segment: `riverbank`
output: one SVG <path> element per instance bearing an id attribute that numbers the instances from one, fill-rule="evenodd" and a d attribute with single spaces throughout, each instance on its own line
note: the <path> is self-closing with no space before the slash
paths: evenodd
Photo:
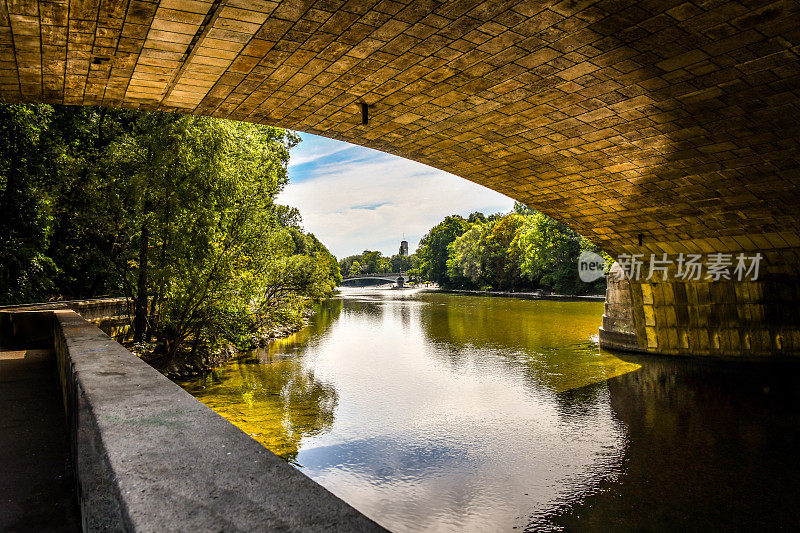
<path id="1" fill-rule="evenodd" d="M 193 354 L 180 354 L 175 358 L 170 360 L 150 349 L 138 349 L 134 346 L 128 348 L 138 354 L 144 361 L 170 379 L 174 381 L 184 380 L 199 376 L 211 371 L 233 359 L 241 351 L 231 344 L 227 344 L 212 352 L 204 350 Z M 286 325 L 282 324 L 273 325 L 260 336 L 255 336 L 251 339 L 249 349 L 264 347 L 274 340 L 287 337 L 305 328 L 314 311 L 309 310 L 304 316 L 300 323 Z"/>
<path id="2" fill-rule="evenodd" d="M 437 291 L 450 294 L 463 294 L 475 296 L 495 297 L 525 299 L 530 300 L 556 300 L 579 301 L 605 301 L 605 295 L 587 295 L 583 296 L 573 295 L 546 294 L 539 292 L 490 291 L 468 290 L 437 288 L 429 288 L 425 290 Z"/>

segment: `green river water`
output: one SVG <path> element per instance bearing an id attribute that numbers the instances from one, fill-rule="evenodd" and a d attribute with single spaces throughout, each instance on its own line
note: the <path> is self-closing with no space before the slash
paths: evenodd
<path id="1" fill-rule="evenodd" d="M 357 509 L 393 531 L 673 530 L 744 529 L 800 524 L 794 508 L 800 495 L 798 387 L 794 369 L 612 355 L 597 348 L 597 332 L 603 310 L 603 302 L 530 300 L 459 295 L 411 290 L 343 289 L 339 296 L 323 303 L 307 328 L 264 349 L 242 356 L 204 377 L 182 384 L 187 391 Z"/>

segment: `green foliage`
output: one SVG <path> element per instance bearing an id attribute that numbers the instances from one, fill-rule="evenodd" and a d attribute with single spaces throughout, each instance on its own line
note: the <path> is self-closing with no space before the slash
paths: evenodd
<path id="1" fill-rule="evenodd" d="M 349 269 L 345 271 L 343 269 L 344 275 L 358 275 L 364 273 L 360 261 L 354 260 L 351 264 Z"/>
<path id="2" fill-rule="evenodd" d="M 597 247 L 561 223 L 520 203 L 516 203 L 513 211 L 507 215 L 493 214 L 488 217 L 474 212 L 466 222 L 460 217 L 448 217 L 424 238 L 419 250 L 420 273 L 424 279 L 431 279 L 446 287 L 510 290 L 526 290 L 541 289 L 563 294 L 597 294 L 604 290 L 604 279 L 589 285 L 578 278 L 578 256 L 584 249 L 602 253 Z M 441 244 L 454 235 L 458 235 L 446 247 L 446 270 L 444 276 L 435 277 L 437 260 L 441 259 Z"/>
<path id="3" fill-rule="evenodd" d="M 398 255 L 392 256 L 391 258 L 383 256 L 380 251 L 372 251 L 366 250 L 361 254 L 349 256 L 339 261 L 339 265 L 342 275 L 346 276 L 351 275 L 399 272 L 407 270 L 411 263 L 407 257 Z"/>
<path id="4" fill-rule="evenodd" d="M 49 246 L 52 235 L 53 198 L 49 191 L 57 167 L 58 147 L 48 142 L 47 130 L 52 120 L 52 109 L 48 106 L 0 105 L 0 144 L 5 152 L 0 159 L 0 271 L 0 303 L 20 303 L 46 297 L 53 288 L 53 280 L 58 271 L 57 267 L 43 251 Z"/>
<path id="5" fill-rule="evenodd" d="M 493 225 L 477 222 L 448 246 L 448 254 L 447 267 L 448 277 L 452 280 L 464 278 L 474 286 L 482 286 L 485 282 L 484 259 L 484 246 L 485 234 L 491 231 Z"/>
<path id="6" fill-rule="evenodd" d="M 430 230 L 421 240 L 416 254 L 419 260 L 418 274 L 421 279 L 435 282 L 443 286 L 451 286 L 453 281 L 448 275 L 448 246 L 469 229 L 469 222 L 459 215 L 453 215 L 445 218 L 445 220 Z"/>
<path id="7" fill-rule="evenodd" d="M 314 236 L 302 232 L 298 210 L 275 204 L 274 199 L 287 182 L 288 149 L 299 141 L 295 135 L 277 128 L 194 116 L 83 107 L 2 106 L 0 175 L 7 226 L 0 241 L 0 296 L 6 301 L 26 301 L 55 297 L 86 297 L 104 294 L 125 294 L 135 302 L 134 332 L 139 339 L 154 336 L 168 354 L 226 342 L 242 343 L 270 324 L 299 321 L 311 301 L 329 295 L 341 279 L 337 261 Z"/>
<path id="8" fill-rule="evenodd" d="M 515 201 L 513 208 L 513 212 L 517 214 L 525 216 L 529 216 L 537 214 L 537 211 L 527 206 L 521 202 Z"/>
<path id="9" fill-rule="evenodd" d="M 522 286 L 520 267 L 521 253 L 515 242 L 520 229 L 524 223 L 524 216 L 513 213 L 499 219 L 492 226 L 491 231 L 486 234 L 483 245 L 484 255 L 484 264 L 485 276 L 492 287 L 503 290 L 514 289 Z"/>
<path id="10" fill-rule="evenodd" d="M 482 224 L 487 221 L 486 216 L 482 213 L 477 211 L 470 214 L 467 220 L 470 225 L 479 223 Z"/>
<path id="11" fill-rule="evenodd" d="M 390 267 L 390 271 L 394 273 L 407 272 L 413 268 L 413 261 L 412 256 L 408 255 L 396 254 L 389 258 Z"/>
<path id="12" fill-rule="evenodd" d="M 599 249 L 584 238 L 563 224 L 539 212 L 527 217 L 526 223 L 519 236 L 518 245 L 522 252 L 522 262 L 520 266 L 523 273 L 529 280 L 560 293 L 571 294 L 582 294 L 593 288 L 601 288 L 586 284 L 578 278 L 578 257 L 583 250 L 589 249 L 601 253 Z"/>

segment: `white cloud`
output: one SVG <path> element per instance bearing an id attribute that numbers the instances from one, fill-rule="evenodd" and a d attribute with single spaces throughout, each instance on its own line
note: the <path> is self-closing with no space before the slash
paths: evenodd
<path id="1" fill-rule="evenodd" d="M 289 166 L 290 168 L 309 163 L 315 162 L 351 148 L 351 146 L 346 143 L 339 143 L 339 144 L 327 146 L 317 146 L 303 151 L 297 150 L 293 151 L 290 159 Z"/>
<path id="2" fill-rule="evenodd" d="M 403 234 L 413 250 L 421 237 L 432 227 L 449 214 L 466 214 L 478 210 L 488 213 L 511 210 L 512 200 L 487 188 L 419 163 L 345 143 L 313 137 L 310 154 L 303 152 L 303 143 L 293 150 L 292 157 L 308 163 L 298 181 L 293 164 L 290 168 L 291 182 L 280 196 L 279 201 L 299 208 L 304 220 L 305 229 L 312 232 L 338 257 L 359 253 L 365 249 L 381 250 L 385 254 L 396 254 Z"/>

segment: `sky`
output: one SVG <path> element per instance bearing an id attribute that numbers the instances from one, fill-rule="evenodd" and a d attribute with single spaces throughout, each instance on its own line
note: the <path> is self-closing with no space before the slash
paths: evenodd
<path id="1" fill-rule="evenodd" d="M 465 217 L 475 211 L 490 213 L 511 211 L 514 200 L 487 188 L 426 165 L 374 150 L 309 134 L 301 133 L 302 142 L 292 149 L 289 166 L 290 183 L 279 196 L 278 201 L 300 209 L 304 229 L 316 235 L 338 259 L 367 250 L 378 250 L 389 256 L 396 254 L 403 236 L 409 243 L 410 253 L 414 252 L 421 237 L 448 215 L 459 214 Z"/>

